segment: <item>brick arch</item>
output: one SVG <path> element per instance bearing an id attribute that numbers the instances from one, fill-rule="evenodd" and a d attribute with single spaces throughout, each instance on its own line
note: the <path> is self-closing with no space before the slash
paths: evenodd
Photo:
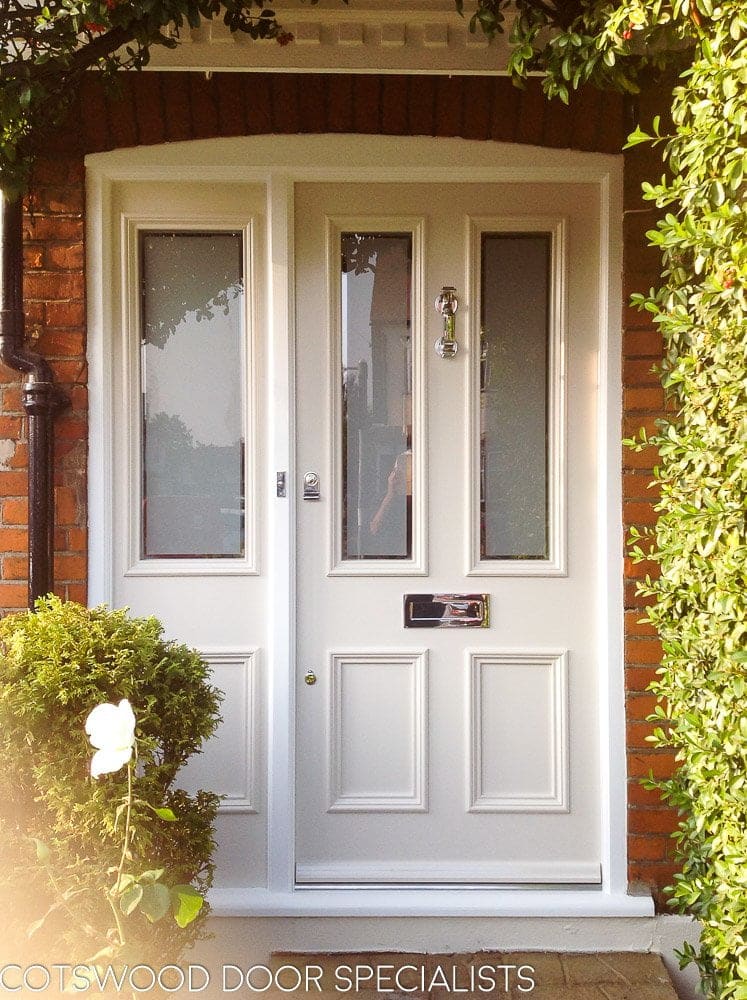
<path id="1" fill-rule="evenodd" d="M 352 133 L 449 137 L 507 142 L 619 154 L 624 140 L 623 103 L 621 96 L 587 88 L 575 95 L 572 109 L 557 101 L 547 102 L 538 79 L 530 79 L 525 89 L 517 89 L 507 77 L 237 73 L 216 73 L 209 78 L 202 72 L 148 72 L 123 76 L 118 94 L 106 93 L 97 79 L 92 77 L 81 91 L 79 113 L 82 153 L 177 141 L 263 134 Z"/>

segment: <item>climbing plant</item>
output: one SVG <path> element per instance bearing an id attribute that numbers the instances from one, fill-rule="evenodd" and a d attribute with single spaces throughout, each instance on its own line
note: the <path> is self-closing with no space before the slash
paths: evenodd
<path id="1" fill-rule="evenodd" d="M 651 314 L 663 337 L 662 379 L 672 412 L 651 440 L 639 439 L 635 447 L 656 446 L 661 459 L 654 475 L 661 488 L 658 525 L 650 537 L 634 537 L 634 554 L 658 564 L 658 574 L 643 584 L 653 603 L 648 614 L 663 640 L 664 656 L 655 689 L 660 698 L 653 741 L 676 750 L 680 766 L 674 777 L 658 786 L 682 817 L 675 848 L 683 869 L 671 890 L 674 905 L 699 917 L 704 926 L 700 950 L 686 949 L 684 958 L 697 960 L 710 998 L 747 1000 L 747 543 L 747 300 L 747 230 L 744 175 L 747 170 L 747 6 L 743 0 L 513 0 L 454 0 L 471 29 L 491 36 L 508 30 L 511 72 L 518 81 L 540 70 L 546 95 L 568 101 L 572 90 L 587 83 L 635 94 L 649 75 L 670 65 L 679 76 L 676 87 L 662 92 L 662 118 L 638 126 L 629 143 L 653 142 L 660 150 L 667 171 L 659 182 L 644 184 L 644 196 L 663 211 L 649 238 L 663 254 L 661 286 L 634 297 L 638 306 Z M 144 67 L 154 45 L 171 46 L 202 18 L 221 17 L 231 30 L 284 43 L 292 40 L 264 0 L 0 0 L 0 187 L 23 190 L 39 137 L 63 119 L 81 76 L 92 67 L 109 78 L 119 69 Z"/>
<path id="2" fill-rule="evenodd" d="M 7 192 L 25 189 L 33 156 L 41 138 L 63 120 L 75 98 L 81 78 L 91 68 L 109 78 L 119 70 L 146 67 L 154 47 L 174 48 L 190 29 L 195 29 L 205 20 L 220 19 L 233 32 L 244 33 L 255 39 L 274 39 L 283 46 L 294 39 L 282 26 L 269 0 L 0 0 L 0 187 Z M 596 48 L 595 27 L 606 4 L 591 4 L 592 15 L 578 14 L 588 6 L 581 0 L 514 0 L 519 15 L 511 35 L 516 44 L 511 67 L 520 76 L 532 61 L 549 65 L 550 79 L 561 78 L 554 70 L 567 62 L 567 53 L 552 45 L 536 52 L 538 40 L 547 25 L 567 31 L 573 28 L 574 63 L 579 76 L 568 81 L 574 85 L 589 77 L 619 85 L 628 78 Z M 469 29 L 492 35 L 504 30 L 508 0 L 467 0 L 470 9 L 465 13 L 464 0 L 454 0 L 458 11 L 469 18 Z M 582 34 L 577 31 L 579 16 L 586 22 Z M 567 92 L 567 84 L 558 82 L 558 92 Z M 623 50 L 629 45 L 621 36 Z"/>
<path id="3" fill-rule="evenodd" d="M 649 238 L 662 254 L 661 286 L 634 296 L 634 303 L 651 314 L 663 337 L 661 375 L 672 413 L 649 441 L 644 434 L 631 444 L 638 448 L 655 445 L 661 458 L 654 476 L 661 489 L 658 524 L 646 537 L 633 532 L 633 555 L 658 563 L 658 575 L 646 577 L 641 591 L 654 600 L 647 614 L 662 639 L 664 654 L 654 690 L 659 696 L 652 739 L 656 746 L 675 748 L 679 766 L 672 779 L 651 783 L 681 814 L 675 853 L 683 869 L 669 890 L 675 907 L 699 917 L 703 926 L 700 947 L 683 946 L 683 962 L 697 961 L 707 997 L 747 999 L 747 295 L 747 218 L 745 211 L 747 111 L 747 7 L 742 0 L 631 0 L 627 2 L 527 3 L 511 27 L 511 68 L 519 77 L 534 69 L 545 70 L 544 89 L 566 101 L 571 89 L 587 81 L 635 93 L 643 75 L 670 63 L 679 68 L 679 78 L 665 109 L 672 124 L 662 132 L 661 119 L 636 128 L 627 144 L 652 143 L 661 149 L 667 171 L 658 183 L 645 183 L 642 194 L 664 213 Z M 500 30 L 503 4 L 484 4 L 496 17 L 492 30 Z"/>
<path id="4" fill-rule="evenodd" d="M 21 191 L 27 184 L 31 163 L 40 138 L 61 122 L 71 106 L 82 76 L 92 68 L 110 78 L 117 70 L 142 68 L 148 63 L 153 47 L 174 48 L 186 31 L 197 28 L 204 19 L 220 18 L 232 31 L 244 33 L 255 39 L 273 39 L 284 45 L 293 37 L 284 31 L 265 0 L 0 0 L 0 186 L 7 191 Z"/>

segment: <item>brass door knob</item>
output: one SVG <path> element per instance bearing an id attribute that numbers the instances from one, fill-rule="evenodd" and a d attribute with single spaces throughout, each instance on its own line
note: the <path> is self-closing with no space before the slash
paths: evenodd
<path id="1" fill-rule="evenodd" d="M 317 681 L 317 676 L 313 671 L 309 669 L 304 676 L 304 680 L 307 685 L 314 685 Z"/>

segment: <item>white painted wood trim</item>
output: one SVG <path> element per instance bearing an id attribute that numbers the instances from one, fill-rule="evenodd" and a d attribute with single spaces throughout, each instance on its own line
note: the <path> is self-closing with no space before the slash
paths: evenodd
<path id="1" fill-rule="evenodd" d="M 212 911 L 216 916 L 241 917 L 303 916 L 331 918 L 368 917 L 476 917 L 494 918 L 651 917 L 654 913 L 652 897 L 607 893 L 600 888 L 540 890 L 503 888 L 462 890 L 456 888 L 384 889 L 358 887 L 354 889 L 322 889 L 302 888 L 284 893 L 275 893 L 264 890 L 212 890 L 208 896 Z M 522 933 L 521 948 L 529 948 L 529 938 Z M 557 942 L 557 921 L 553 921 L 553 943 Z"/>
<path id="2" fill-rule="evenodd" d="M 599 274 L 598 433 L 597 521 L 599 564 L 597 587 L 600 628 L 598 642 L 599 690 L 600 781 L 604 792 L 602 799 L 602 827 L 603 887 L 612 894 L 625 893 L 628 883 L 627 860 L 627 780 L 624 669 L 624 601 L 621 432 L 623 408 L 622 375 L 622 291 L 620 277 L 623 273 L 622 172 L 619 168 L 603 171 L 599 179 L 600 199 Z"/>
<path id="3" fill-rule="evenodd" d="M 296 40 L 284 48 L 271 41 L 254 41 L 242 34 L 232 35 L 219 19 L 203 23 L 197 30 L 182 30 L 177 47 L 154 52 L 149 69 L 165 69 L 300 72 L 404 73 L 506 75 L 509 51 L 506 33 L 490 41 L 479 31 L 469 32 L 469 11 L 463 19 L 457 14 L 452 0 L 431 0 L 427 2 L 363 0 L 356 7 L 339 4 L 303 5 L 295 0 L 287 0 L 278 14 L 283 28 L 293 33 Z"/>
<path id="4" fill-rule="evenodd" d="M 424 300 L 425 266 L 425 219 L 412 217 L 376 216 L 335 217 L 327 217 L 326 240 L 327 251 L 328 355 L 329 359 L 327 397 L 333 404 L 327 408 L 331 421 L 329 436 L 331 451 L 327 462 L 331 472 L 331 522 L 328 526 L 329 576 L 371 577 L 426 576 L 428 571 L 428 517 L 427 394 L 425 332 L 421 304 Z M 411 295 L 412 377 L 412 476 L 413 492 L 412 515 L 412 557 L 408 559 L 371 559 L 345 560 L 342 553 L 343 490 L 342 461 L 342 389 L 340 380 L 342 331 L 339 271 L 340 235 L 344 231 L 410 233 L 412 237 L 412 291 Z"/>
<path id="5" fill-rule="evenodd" d="M 267 183 L 272 175 L 285 174 L 294 181 L 351 182 L 379 181 L 455 183 L 459 182 L 602 183 L 604 176 L 622 171 L 622 156 L 487 141 L 446 138 L 345 134 L 328 135 L 266 135 L 166 143 L 88 154 L 84 159 L 90 175 L 95 172 L 111 180 L 236 181 L 247 183 Z"/>
<path id="6" fill-rule="evenodd" d="M 293 884 L 295 876 L 295 809 L 296 615 L 296 548 L 295 537 L 297 465 L 296 461 L 295 352 L 294 190 L 293 177 L 284 171 L 277 171 L 267 178 L 268 207 L 267 244 L 268 306 L 269 329 L 267 346 L 269 370 L 268 385 L 276 402 L 275 419 L 266 422 L 264 443 L 268 450 L 268 471 L 270 479 L 265 485 L 271 498 L 268 504 L 271 543 L 267 561 L 270 582 L 269 601 L 270 644 L 267 662 L 273 665 L 267 672 L 267 733 L 268 889 L 273 892 L 286 892 Z M 275 472 L 287 470 L 287 498 L 275 497 Z"/>
<path id="7" fill-rule="evenodd" d="M 296 636 L 289 613 L 294 604 L 294 560 L 290 529 L 295 497 L 269 504 L 274 550 L 268 554 L 268 572 L 273 575 L 271 619 L 274 638 L 267 657 L 274 667 L 268 672 L 269 876 L 268 889 L 217 889 L 210 895 L 217 914 L 241 916 L 305 915 L 560 916 L 649 916 L 654 912 L 651 898 L 626 895 L 626 786 L 622 652 L 622 541 L 620 443 L 621 247 L 622 157 L 455 139 L 338 135 L 334 136 L 264 136 L 148 146 L 87 155 L 88 304 L 91 427 L 89 477 L 89 601 L 111 601 L 111 438 L 114 419 L 110 402 L 112 306 L 109 294 L 111 184 L 115 180 L 254 181 L 269 184 L 270 383 L 280 412 L 290 413 L 268 428 L 269 470 L 289 468 L 289 482 L 294 482 L 293 330 L 293 181 L 528 182 L 597 184 L 601 197 L 599 458 L 598 501 L 601 563 L 596 586 L 601 625 L 598 645 L 603 876 L 601 891 L 469 891 L 343 890 L 294 892 L 294 732 L 291 720 L 295 707 L 292 660 Z"/>
<path id="8" fill-rule="evenodd" d="M 403 862 L 358 862 L 327 864 L 298 864 L 297 869 L 297 881 L 299 890 L 306 883 L 337 885 L 384 885 L 388 883 L 399 886 L 425 884 L 436 886 L 447 884 L 476 887 L 480 885 L 501 884 L 565 884 L 569 885 L 598 884 L 602 881 L 599 863 L 580 861 L 564 862 L 512 863 L 488 862 L 437 864 L 430 863 L 414 864 Z"/>
<path id="9" fill-rule="evenodd" d="M 526 216 L 509 217 L 470 217 L 467 226 L 467 272 L 471 279 L 470 300 L 477 305 L 471 311 L 470 337 L 472 346 L 469 390 L 467 394 L 467 427 L 471 428 L 471 444 L 468 449 L 467 496 L 469 506 L 467 576 L 506 577 L 566 577 L 567 522 L 566 391 L 566 374 L 565 370 L 567 315 L 566 275 L 568 263 L 567 246 L 567 219 L 559 217 Z M 550 233 L 551 244 L 547 374 L 548 378 L 547 414 L 548 555 L 547 559 L 482 559 L 481 554 L 480 523 L 480 327 L 482 310 L 481 295 L 481 237 L 484 232 Z"/>
<path id="10" fill-rule="evenodd" d="M 88 513 L 89 521 L 88 544 L 88 599 L 91 606 L 112 603 L 114 562 L 113 501 L 113 437 L 114 419 L 112 389 L 113 358 L 112 349 L 113 336 L 111 323 L 113 308 L 111 294 L 112 252 L 115 236 L 111 226 L 112 181 L 104 172 L 88 170 L 87 177 L 86 239 L 88 250 L 86 260 L 87 288 L 87 349 L 89 388 Z"/>

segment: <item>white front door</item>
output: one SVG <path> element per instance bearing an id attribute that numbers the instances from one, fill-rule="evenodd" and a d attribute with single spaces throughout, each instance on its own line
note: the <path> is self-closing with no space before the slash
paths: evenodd
<path id="1" fill-rule="evenodd" d="M 597 556 L 597 400 L 600 228 L 597 186 L 590 184 L 302 184 L 296 185 L 297 561 L 296 883 L 303 885 L 396 884 L 599 883 L 602 852 L 599 756 Z M 441 358 L 433 346 L 450 324 L 433 304 L 444 287 L 454 288 L 456 356 Z M 487 627 L 464 627 L 464 619 L 488 616 Z"/>
<path id="2" fill-rule="evenodd" d="M 439 140 L 297 136 L 242 139 L 96 155 L 89 164 L 91 276 L 90 598 L 161 618 L 168 636 L 199 648 L 225 694 L 222 726 L 182 780 L 224 794 L 217 826 L 217 913 L 415 912 L 452 906 L 479 914 L 515 904 L 544 913 L 546 893 L 458 892 L 464 886 L 588 885 L 591 891 L 551 895 L 564 912 L 620 904 L 625 887 L 619 533 L 616 256 L 619 165 L 610 158 Z M 440 357 L 433 344 L 451 331 L 433 301 L 453 287 L 455 357 Z M 360 886 L 415 887 L 410 893 L 340 891 Z M 488 616 L 487 627 L 448 627 L 447 621 Z M 316 475 L 304 500 L 305 474 Z"/>

